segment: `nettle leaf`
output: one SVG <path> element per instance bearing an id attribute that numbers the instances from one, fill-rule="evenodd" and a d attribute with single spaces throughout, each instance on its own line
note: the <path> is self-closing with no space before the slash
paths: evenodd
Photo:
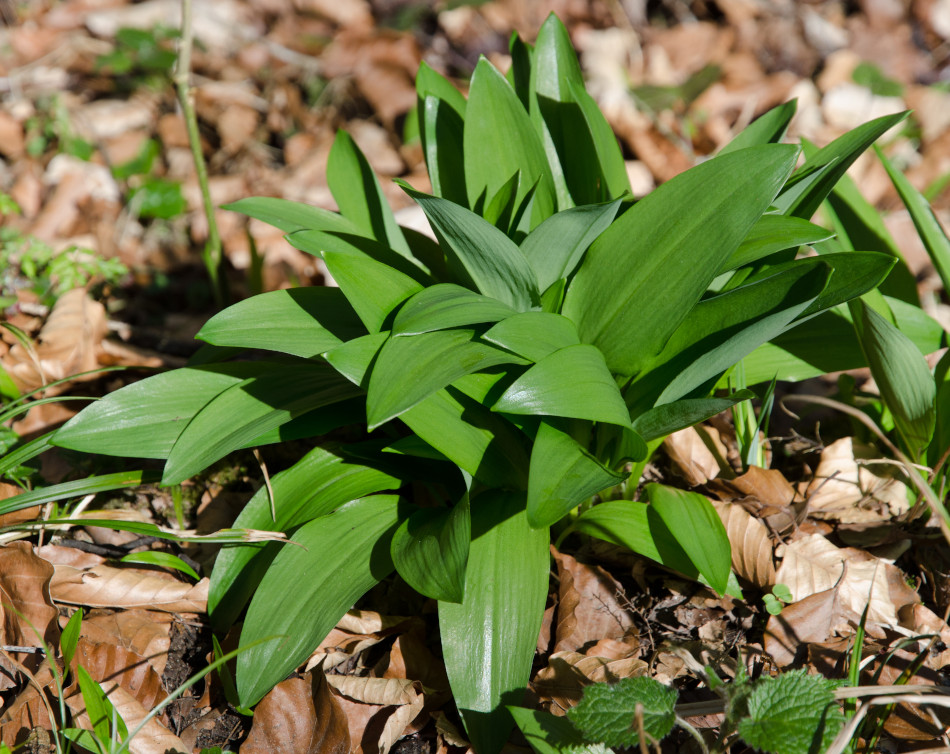
<path id="1" fill-rule="evenodd" d="M 811 244 L 831 238 L 834 234 L 830 231 L 800 218 L 781 215 L 766 214 L 759 219 L 737 249 L 725 262 L 720 269 L 720 273 L 735 269 L 754 262 L 772 254 L 783 250 Z"/>
<path id="2" fill-rule="evenodd" d="M 751 147 L 780 142 L 784 136 L 797 108 L 797 98 L 773 108 L 755 120 L 719 151 L 720 155 Z"/>
<path id="3" fill-rule="evenodd" d="M 476 331 L 471 329 L 452 329 L 399 337 L 391 337 L 381 348 L 371 372 L 367 392 L 367 419 L 370 430 L 403 413 L 433 393 L 466 374 L 500 364 L 525 362 L 514 355 L 478 340 Z"/>
<path id="4" fill-rule="evenodd" d="M 621 203 L 619 199 L 610 203 L 579 206 L 559 212 L 543 222 L 522 241 L 520 248 L 534 271 L 541 290 L 546 290 L 559 279 L 569 277 L 574 271 L 592 242 L 612 224 Z"/>
<path id="5" fill-rule="evenodd" d="M 467 493 L 460 502 L 448 509 L 425 508 L 417 510 L 401 523 L 393 536 L 391 547 L 391 555 L 397 571 L 410 586 L 427 597 L 451 603 L 462 603 L 465 590 L 465 576 L 471 536 L 471 525 L 469 501 Z"/>
<path id="6" fill-rule="evenodd" d="M 508 706 L 508 711 L 533 750 L 539 754 L 611 754 L 610 750 L 600 743 L 588 743 L 568 718 L 556 716 L 546 711 L 526 709 L 522 707 Z"/>
<path id="7" fill-rule="evenodd" d="M 330 448 L 315 448 L 290 468 L 277 474 L 271 479 L 270 490 L 264 484 L 249 500 L 235 521 L 234 528 L 287 532 L 299 525 L 329 513 L 344 504 L 361 497 L 400 486 L 399 480 L 377 469 L 347 460 L 336 447 Z M 223 547 L 216 558 L 210 581 L 208 608 L 215 631 L 223 632 L 233 624 L 282 546 L 277 542 Z M 271 492 L 273 496 L 273 513 L 271 506 Z"/>
<path id="8" fill-rule="evenodd" d="M 287 233 L 303 230 L 314 230 L 355 234 L 360 234 L 361 230 L 357 225 L 338 213 L 306 204 L 273 197 L 251 197 L 223 205 L 223 209 L 239 212 L 272 225 Z"/>
<path id="9" fill-rule="evenodd" d="M 593 344 L 602 350 L 611 372 L 630 377 L 659 350 L 702 295 L 726 259 L 735 251 L 769 205 L 794 165 L 798 149 L 787 145 L 771 145 L 743 150 L 707 161 L 677 176 L 635 204 L 592 243 L 564 297 L 563 314 L 576 323 L 582 342 Z"/>
<path id="10" fill-rule="evenodd" d="M 52 444 L 70 449 L 113 456 L 166 459 L 178 438 L 192 417 L 213 398 L 233 386 L 273 368 L 273 363 L 263 361 L 188 367 L 156 375 L 124 387 L 93 403 L 71 419 L 53 435 Z"/>
<path id="11" fill-rule="evenodd" d="M 738 733 L 746 743 L 756 748 L 776 754 L 816 754 L 827 749 L 843 726 L 844 716 L 834 699 L 835 682 L 801 669 L 787 672 L 777 677 L 764 677 L 758 680 L 747 699 L 748 713 L 739 720 Z"/>
<path id="12" fill-rule="evenodd" d="M 647 677 L 623 678 L 615 683 L 596 683 L 586 687 L 581 701 L 576 707 L 569 709 L 567 715 L 570 720 L 589 740 L 601 742 L 611 747 L 633 747 L 639 745 L 638 722 L 635 716 L 638 706 L 642 707 L 643 729 L 649 741 L 660 741 L 670 733 L 675 721 L 675 705 L 678 695 L 676 690 Z"/>
<path id="13" fill-rule="evenodd" d="M 342 215 L 354 223 L 361 231 L 407 257 L 411 256 L 410 250 L 385 197 L 378 180 L 365 157 L 350 135 L 340 129 L 330 151 L 327 167 L 327 179 L 329 187 Z"/>
<path id="14" fill-rule="evenodd" d="M 428 287 L 408 299 L 398 312 L 393 323 L 392 335 L 413 335 L 438 330 L 499 321 L 516 314 L 514 309 L 494 299 L 454 284 L 444 283 Z"/>
<path id="15" fill-rule="evenodd" d="M 756 397 L 753 391 L 742 389 L 727 397 L 683 399 L 657 406 L 638 416 L 633 422 L 633 427 L 646 442 L 660 438 L 705 420 L 742 402 Z"/>
<path id="16" fill-rule="evenodd" d="M 605 422 L 630 427 L 629 414 L 618 387 L 608 370 L 602 354 L 595 347 L 584 344 L 563 348 L 543 358 L 516 379 L 492 407 L 493 411 L 519 414 L 557 416 Z"/>
<path id="17" fill-rule="evenodd" d="M 325 251 L 322 256 L 330 273 L 371 335 L 380 331 L 392 311 L 406 299 L 421 290 L 423 286 L 408 276 L 359 252 Z"/>
<path id="18" fill-rule="evenodd" d="M 365 334 L 366 330 L 341 291 L 331 287 L 308 287 L 274 291 L 254 296 L 229 307 L 209 319 L 195 337 L 200 340 L 216 345 L 270 350 L 307 358 L 316 356 L 341 343 Z"/>
<path id="19" fill-rule="evenodd" d="M 249 648 L 238 655 L 236 677 L 240 706 L 251 707 L 306 659 L 360 597 L 393 569 L 389 551 L 390 538 L 401 520 L 398 497 L 391 495 L 375 495 L 352 502 L 327 515 L 306 523 L 295 532 L 290 544 L 283 546 L 266 572 L 250 603 L 241 634 L 241 646 Z"/>
<path id="20" fill-rule="evenodd" d="M 403 185 L 404 190 L 423 208 L 434 231 L 445 251 L 449 267 L 459 281 L 520 311 L 525 311 L 539 303 L 538 283 L 530 266 L 516 244 L 497 228 L 466 208 L 440 198 L 421 193 Z"/>
<path id="21" fill-rule="evenodd" d="M 446 669 L 456 704 L 474 748 L 482 754 L 498 754 L 508 738 L 514 723 L 502 704 L 518 703 L 530 676 L 548 589 L 550 536 L 547 530 L 530 528 L 526 518 L 523 495 L 508 493 L 485 493 L 472 501 L 472 538 L 466 575 L 465 596 L 461 604 L 438 602 L 439 623 Z"/>
<path id="22" fill-rule="evenodd" d="M 538 184 L 532 215 L 535 219 L 533 225 L 551 215 L 555 208 L 555 194 L 553 181 L 542 144 L 522 104 L 506 79 L 484 57 L 479 60 L 471 79 L 464 131 L 464 173 L 467 185 L 468 205 L 475 207 L 481 196 L 492 197 L 516 173 L 520 175 L 520 182 L 515 202 L 519 205 L 534 185 Z"/>
<path id="23" fill-rule="evenodd" d="M 580 344 L 575 325 L 567 318 L 557 314 L 536 311 L 518 314 L 501 321 L 482 335 L 482 339 L 507 349 L 531 361 L 538 361 L 556 351 L 569 346 Z"/>
<path id="24" fill-rule="evenodd" d="M 539 427 L 532 450 L 529 472 L 527 508 L 528 523 L 534 528 L 547 527 L 555 523 L 581 503 L 605 489 L 617 485 L 629 475 L 608 469 L 568 434 L 543 421 Z"/>

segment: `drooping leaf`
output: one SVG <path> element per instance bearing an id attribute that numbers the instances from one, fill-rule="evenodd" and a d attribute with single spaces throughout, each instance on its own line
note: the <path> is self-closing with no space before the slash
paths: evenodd
<path id="1" fill-rule="evenodd" d="M 223 209 L 239 212 L 272 225 L 287 233 L 303 230 L 315 230 L 358 234 L 362 231 L 358 226 L 338 213 L 302 203 L 271 197 L 252 197 L 239 200 L 222 206 Z"/>
<path id="2" fill-rule="evenodd" d="M 627 475 L 607 468 L 581 446 L 568 434 L 556 428 L 547 421 L 541 421 L 533 447 L 529 472 L 527 514 L 529 524 L 534 528 L 547 527 L 555 523 L 581 503 L 605 489 L 619 484 Z"/>
<path id="3" fill-rule="evenodd" d="M 317 230 L 300 230 L 288 234 L 285 238 L 295 248 L 318 257 L 324 256 L 325 252 L 336 252 L 347 254 L 363 255 L 407 276 L 422 285 L 430 285 L 433 281 L 428 268 L 421 260 L 409 255 L 400 254 L 387 245 L 374 239 L 351 233 L 326 232 Z"/>
<path id="4" fill-rule="evenodd" d="M 538 361 L 557 350 L 580 343 L 575 325 L 569 319 L 557 314 L 533 311 L 515 315 L 499 322 L 482 335 L 482 339 L 507 349 L 531 361 Z"/>
<path id="5" fill-rule="evenodd" d="M 439 602 L 439 624 L 447 672 L 455 700 L 470 740 L 479 754 L 497 754 L 508 738 L 513 722 L 503 704 L 517 704 L 529 678 L 544 609 L 549 579 L 549 532 L 528 526 L 522 496 L 510 493 L 485 493 L 472 501 L 472 539 L 466 576 L 465 597 L 461 604 Z"/>
<path id="6" fill-rule="evenodd" d="M 622 678 L 614 683 L 596 683 L 585 688 L 582 700 L 577 706 L 568 711 L 568 718 L 589 740 L 602 742 L 612 747 L 635 747 L 640 743 L 638 729 L 640 714 L 642 714 L 643 730 L 649 741 L 660 741 L 668 735 L 673 727 L 676 715 L 674 708 L 678 695 L 676 690 L 648 677 Z"/>
<path id="7" fill-rule="evenodd" d="M 454 284 L 446 283 L 428 287 L 411 297 L 401 308 L 393 322 L 393 335 L 413 335 L 438 330 L 500 321 L 517 313 L 512 308 L 494 299 Z"/>
<path id="8" fill-rule="evenodd" d="M 248 348 L 259 348 L 308 358 L 318 355 L 342 342 L 365 334 L 365 329 L 340 290 L 329 287 L 310 287 L 274 291 L 257 295 L 229 307 L 209 319 L 195 337 L 215 345 Z"/>
<path id="9" fill-rule="evenodd" d="M 792 100 L 773 108 L 755 120 L 719 151 L 720 155 L 755 146 L 780 142 L 784 136 L 791 120 L 794 116 L 797 108 L 797 100 Z"/>
<path id="10" fill-rule="evenodd" d="M 576 323 L 582 342 L 594 344 L 603 352 L 611 372 L 629 377 L 637 372 L 644 361 L 656 353 L 697 302 L 726 259 L 735 251 L 771 202 L 794 163 L 798 149 L 785 145 L 772 145 L 744 150 L 708 161 L 677 176 L 634 205 L 593 242 L 565 296 L 562 313 Z"/>
<path id="11" fill-rule="evenodd" d="M 607 368 L 602 355 L 596 347 L 581 344 L 562 348 L 541 359 L 514 382 L 494 404 L 491 410 L 516 414 L 556 416 L 611 423 L 629 427 L 629 414 L 618 387 Z"/>
<path id="12" fill-rule="evenodd" d="M 393 569 L 388 547 L 391 536 L 400 521 L 398 497 L 390 495 L 376 495 L 354 501 L 330 514 L 304 524 L 292 537 L 293 544 L 285 545 L 269 567 L 251 601 L 241 634 L 241 645 L 249 648 L 238 656 L 236 679 L 240 705 L 251 708 L 274 686 L 306 659 L 358 598 Z M 273 636 L 284 637 L 254 645 L 257 641 Z"/>
<path id="13" fill-rule="evenodd" d="M 417 510 L 401 523 L 393 536 L 391 547 L 391 555 L 397 571 L 408 584 L 425 596 L 445 602 L 462 603 L 465 590 L 465 576 L 471 537 L 471 523 L 469 502 L 467 492 L 462 500 L 449 509 L 422 508 Z"/>
<path id="14" fill-rule="evenodd" d="M 738 391 L 727 397 L 715 398 L 682 399 L 654 407 L 637 417 L 633 422 L 633 427 L 646 442 L 660 438 L 679 430 L 694 425 L 730 408 L 742 401 L 756 397 L 752 391 L 743 389 Z"/>
<path id="15" fill-rule="evenodd" d="M 295 527 L 331 512 L 341 505 L 358 498 L 400 486 L 395 477 L 371 467 L 349 461 L 335 448 L 315 448 L 290 468 L 275 475 L 271 480 L 270 489 L 263 485 L 248 502 L 234 522 L 234 527 L 257 530 L 289 532 Z M 208 609 L 215 631 L 223 632 L 232 625 L 251 596 L 282 545 L 260 543 L 223 547 L 216 558 L 208 595 Z M 271 493 L 273 497 L 273 516 L 271 505 Z"/>

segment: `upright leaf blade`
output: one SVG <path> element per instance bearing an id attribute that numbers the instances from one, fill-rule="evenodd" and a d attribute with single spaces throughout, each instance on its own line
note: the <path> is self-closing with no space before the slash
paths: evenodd
<path id="1" fill-rule="evenodd" d="M 780 142 L 784 136 L 797 108 L 797 100 L 792 100 L 773 108 L 754 121 L 741 132 L 720 151 L 720 155 L 755 146 Z"/>
<path id="2" fill-rule="evenodd" d="M 416 81 L 421 136 L 426 163 L 434 194 L 464 206 L 468 204 L 463 157 L 463 139 L 465 115 L 467 103 L 462 94 L 443 77 L 432 69 L 423 61 L 420 65 Z"/>

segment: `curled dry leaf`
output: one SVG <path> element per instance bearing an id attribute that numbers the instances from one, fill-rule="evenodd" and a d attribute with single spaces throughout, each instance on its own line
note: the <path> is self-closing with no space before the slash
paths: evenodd
<path id="1" fill-rule="evenodd" d="M 604 638 L 621 639 L 633 625 L 632 618 L 621 604 L 622 586 L 603 568 L 580 563 L 572 556 L 560 553 L 552 546 L 551 550 L 557 565 L 560 582 L 557 616 L 555 652 L 582 651 L 584 646 Z"/>
<path id="2" fill-rule="evenodd" d="M 703 439 L 695 427 L 690 427 L 673 433 L 663 440 L 663 446 L 675 469 L 687 482 L 691 486 L 698 486 L 716 477 L 720 471 L 720 464 L 713 452 L 708 448 Z"/>
<path id="3" fill-rule="evenodd" d="M 0 629 L 0 644 L 16 646 L 41 647 L 44 643 L 57 647 L 59 638 L 58 613 L 50 598 L 50 581 L 53 575 L 53 567 L 46 561 L 36 555 L 30 545 L 24 542 L 14 542 L 0 549 Z M 29 671 L 37 672 L 43 661 L 42 655 L 34 654 L 20 658 Z M 0 691 L 14 686 L 14 681 L 5 674 L 0 674 Z"/>
<path id="4" fill-rule="evenodd" d="M 565 710 L 579 703 L 584 687 L 594 682 L 603 682 L 623 678 L 647 675 L 650 668 L 645 661 L 635 657 L 612 660 L 601 657 L 586 656 L 576 652 L 560 652 L 551 655 L 547 666 L 538 672 L 530 686 L 542 702 L 551 702 L 550 711 L 556 714 L 563 714 Z"/>
<path id="5" fill-rule="evenodd" d="M 205 578 L 193 585 L 147 571 L 99 565 L 87 570 L 57 564 L 50 586 L 50 591 L 55 601 L 92 607 L 133 608 L 148 608 L 171 612 L 185 612 L 200 613 L 206 611 L 209 579 Z"/>
<path id="6" fill-rule="evenodd" d="M 246 754 L 350 754 L 350 736 L 345 715 L 337 698 L 331 693 L 322 670 L 317 669 L 303 677 L 285 680 L 269 692 L 255 709 L 252 728 L 241 750 Z"/>
<path id="7" fill-rule="evenodd" d="M 147 722 L 143 728 L 131 741 L 128 748 L 130 754 L 187 754 L 188 750 L 180 738 L 172 733 L 154 717 Z M 145 718 L 149 712 L 127 691 L 120 685 L 107 683 L 102 685 L 104 691 L 131 733 Z M 64 700 L 72 713 L 74 722 L 77 726 L 86 730 L 92 729 L 82 696 L 78 691 L 68 697 Z"/>
<path id="8" fill-rule="evenodd" d="M 731 546 L 732 567 L 739 577 L 758 587 L 767 588 L 775 583 L 775 569 L 773 557 L 773 544 L 767 528 L 761 521 L 748 513 L 741 505 L 716 501 L 712 501 L 715 508 L 726 529 Z"/>
<path id="9" fill-rule="evenodd" d="M 328 684 L 342 697 L 339 701 L 346 714 L 349 726 L 351 741 L 359 741 L 360 750 L 365 754 L 386 754 L 395 742 L 412 731 L 410 727 L 422 712 L 424 701 L 421 683 L 406 679 L 382 678 L 332 675 L 327 677 Z"/>
<path id="10" fill-rule="evenodd" d="M 725 480 L 715 480 L 709 488 L 725 501 L 735 501 L 747 509 L 749 513 L 765 521 L 772 530 L 781 533 L 789 531 L 802 522 L 806 513 L 804 501 L 796 496 L 796 491 L 781 472 L 777 470 L 751 466 L 747 472 L 733 479 Z"/>
<path id="11" fill-rule="evenodd" d="M 376 612 L 353 610 L 344 615 L 337 625 L 311 655 L 305 666 L 306 672 L 320 666 L 326 670 L 349 661 L 370 647 L 375 645 L 395 632 L 411 625 L 419 627 L 423 625 L 419 620 L 397 616 L 384 616 Z"/>

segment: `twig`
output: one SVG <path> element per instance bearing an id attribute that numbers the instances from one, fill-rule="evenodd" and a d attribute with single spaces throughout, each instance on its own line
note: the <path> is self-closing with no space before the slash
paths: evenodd
<path id="1" fill-rule="evenodd" d="M 225 282 L 221 274 L 223 256 L 221 242 L 211 198 L 206 164 L 202 150 L 196 112 L 194 105 L 194 94 L 190 86 L 191 58 L 193 43 L 193 29 L 191 0 L 181 0 L 182 28 L 178 59 L 173 80 L 176 87 L 186 126 L 193 159 L 202 196 L 204 210 L 208 226 L 208 237 L 203 254 L 203 258 L 211 283 L 216 304 L 219 308 L 224 306 L 226 297 L 224 288 Z"/>

